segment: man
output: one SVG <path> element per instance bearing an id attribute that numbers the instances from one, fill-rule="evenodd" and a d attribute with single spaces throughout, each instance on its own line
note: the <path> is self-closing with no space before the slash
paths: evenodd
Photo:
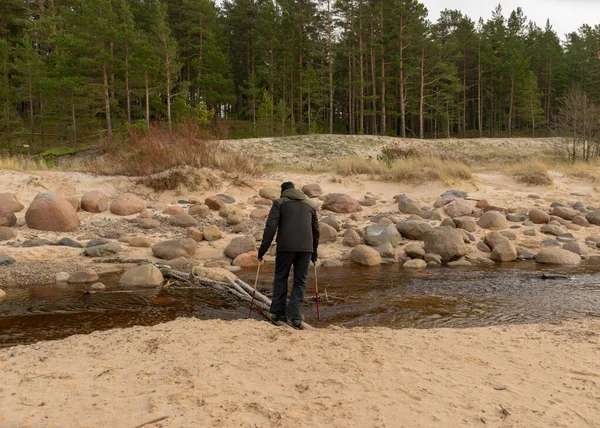
<path id="1" fill-rule="evenodd" d="M 281 185 L 281 198 L 274 202 L 269 214 L 263 236 L 262 243 L 258 252 L 260 262 L 268 250 L 277 232 L 277 249 L 275 275 L 273 286 L 273 296 L 270 311 L 273 321 L 289 321 L 293 327 L 300 328 L 302 322 L 301 309 L 306 290 L 306 279 L 310 261 L 316 263 L 319 238 L 319 227 L 316 212 L 316 207 L 304 193 L 294 188 L 294 183 L 286 182 Z M 293 286 L 289 302 L 286 307 L 289 271 L 293 264 L 294 274 Z"/>

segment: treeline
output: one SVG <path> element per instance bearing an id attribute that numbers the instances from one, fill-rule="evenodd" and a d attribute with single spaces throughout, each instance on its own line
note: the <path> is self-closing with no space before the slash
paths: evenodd
<path id="1" fill-rule="evenodd" d="M 207 0 L 0 0 L 0 130 L 3 142 L 24 141 L 38 148 L 51 139 L 74 145 L 102 129 L 102 138 L 112 141 L 114 133 L 130 126 L 146 127 L 153 122 L 162 122 L 168 131 L 189 118 L 219 134 L 226 134 L 226 122 L 248 136 L 319 132 L 417 137 L 528 135 L 549 134 L 568 91 L 577 86 L 594 106 L 600 102 L 600 26 L 583 26 L 561 40 L 548 22 L 544 29 L 528 21 L 519 7 L 505 19 L 499 5 L 489 20 L 476 22 L 456 10 L 445 10 L 437 23 L 428 22 L 426 6 L 415 0 L 226 0 L 219 6 Z"/>

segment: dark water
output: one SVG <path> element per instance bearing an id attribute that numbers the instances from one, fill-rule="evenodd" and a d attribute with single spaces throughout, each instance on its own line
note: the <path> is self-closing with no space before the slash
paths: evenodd
<path id="1" fill-rule="evenodd" d="M 468 327 L 518 323 L 547 322 L 586 317 L 600 318 L 600 266 L 583 265 L 573 268 L 542 268 L 538 265 L 521 263 L 496 268 L 441 268 L 418 272 L 409 272 L 397 266 L 366 269 L 354 267 L 320 269 L 318 273 L 321 298 L 321 322 L 317 323 L 314 302 L 314 277 L 311 269 L 305 314 L 307 322 L 319 326 L 333 324 L 345 326 L 386 326 L 395 328 Z M 108 292 L 85 295 L 81 286 L 44 286 L 26 289 L 9 289 L 7 299 L 0 306 L 0 347 L 53 339 L 100 330 L 137 325 L 151 325 L 181 317 L 235 319 L 247 317 L 248 307 L 209 290 L 188 289 L 146 290 L 129 293 L 120 293 L 114 278 L 103 278 Z M 267 269 L 261 276 L 258 289 L 268 291 L 273 273 Z M 240 276 L 251 285 L 254 280 L 254 271 L 245 271 Z M 565 275 L 564 279 L 541 279 L 543 273 Z"/>

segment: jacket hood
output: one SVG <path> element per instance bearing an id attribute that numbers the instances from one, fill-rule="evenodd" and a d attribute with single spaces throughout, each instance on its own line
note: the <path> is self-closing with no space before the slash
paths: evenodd
<path id="1" fill-rule="evenodd" d="M 281 197 L 283 197 L 294 200 L 303 200 L 307 199 L 307 197 L 301 190 L 295 189 L 287 189 L 281 193 Z"/>

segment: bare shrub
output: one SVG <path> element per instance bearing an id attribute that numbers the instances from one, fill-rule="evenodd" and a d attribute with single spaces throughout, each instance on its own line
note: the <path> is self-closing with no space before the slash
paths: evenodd
<path id="1" fill-rule="evenodd" d="M 88 165 L 89 171 L 104 174 L 118 174 L 130 176 L 144 176 L 157 173 L 178 166 L 189 166 L 199 168 L 214 168 L 230 173 L 253 175 L 259 174 L 262 170 L 258 161 L 237 152 L 218 141 L 207 138 L 197 124 L 193 120 L 181 125 L 171 136 L 155 126 L 145 131 L 133 128 L 129 132 L 127 142 L 117 146 L 103 146 L 103 160 Z"/>

